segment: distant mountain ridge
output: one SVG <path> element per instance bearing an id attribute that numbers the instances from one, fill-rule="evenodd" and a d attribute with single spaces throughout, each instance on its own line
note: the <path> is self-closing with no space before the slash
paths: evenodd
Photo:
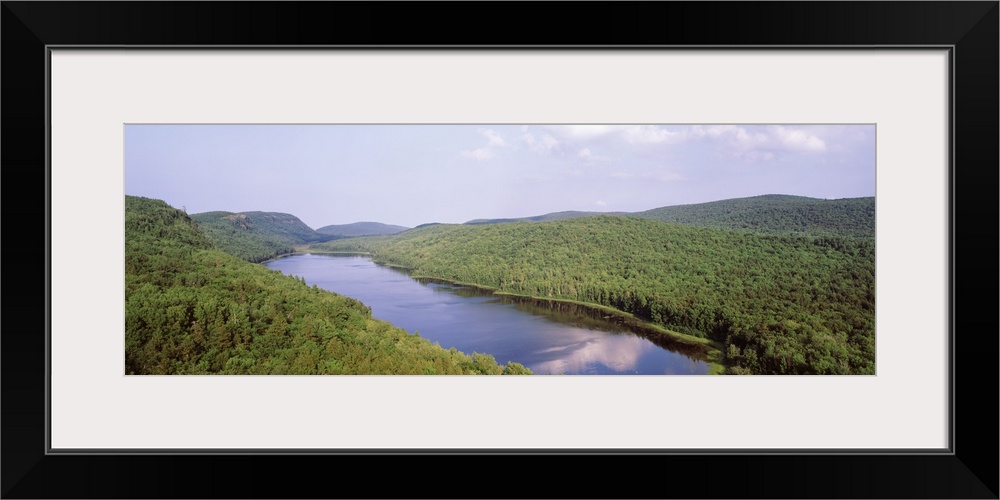
<path id="1" fill-rule="evenodd" d="M 207 237 L 218 249 L 251 262 L 260 262 L 294 250 L 295 245 L 327 241 L 334 238 L 317 233 L 294 215 L 284 213 L 255 211 L 238 213 L 222 211 L 214 211 L 190 215 L 191 219 L 195 221 Z"/>
<path id="2" fill-rule="evenodd" d="M 483 225 L 519 222 L 545 222 L 599 216 L 626 216 L 701 227 L 765 234 L 820 237 L 832 236 L 875 238 L 875 197 L 834 199 L 830 200 L 799 196 L 770 194 L 752 197 L 730 199 L 696 204 L 666 206 L 639 212 L 609 212 L 563 211 L 528 217 L 469 220 L 465 225 Z M 259 262 L 294 251 L 294 246 L 354 237 L 395 235 L 412 228 L 375 222 L 361 222 L 339 225 L 330 225 L 313 230 L 294 215 L 275 212 L 238 212 L 215 211 L 190 215 L 216 247 L 250 262 Z M 419 228 L 438 224 L 427 223 L 415 227 Z"/>
<path id="3" fill-rule="evenodd" d="M 605 215 L 629 215 L 629 212 L 600 212 L 578 211 L 562 211 L 542 215 L 519 218 L 488 219 L 475 219 L 464 223 L 466 224 L 473 225 L 503 223 L 514 222 L 543 222 L 583 217 L 587 217 Z"/>
<path id="4" fill-rule="evenodd" d="M 254 211 L 236 213 L 223 211 L 216 211 L 191 215 L 192 219 L 200 223 L 207 222 L 211 224 L 229 226 L 251 232 L 271 235 L 298 242 L 319 241 L 323 239 L 311 228 L 294 215 L 285 213 Z"/>
<path id="5" fill-rule="evenodd" d="M 357 222 L 349 224 L 324 226 L 316 230 L 318 234 L 342 237 L 374 236 L 395 234 L 411 228 L 402 226 L 392 225 L 375 222 Z"/>
<path id="6" fill-rule="evenodd" d="M 342 238 L 396 234 L 409 228 L 373 222 L 361 222 L 343 225 L 331 225 L 314 230 L 292 214 L 276 212 L 250 211 L 246 212 L 213 211 L 189 215 L 197 223 L 207 237 L 218 249 L 251 262 L 260 262 L 295 251 L 295 246 L 328 241 Z"/>
<path id="7" fill-rule="evenodd" d="M 530 217 L 499 219 L 475 219 L 464 223 L 470 225 L 496 224 L 514 222 L 544 222 L 564 219 L 608 215 L 628 216 L 696 226 L 770 234 L 822 236 L 832 235 L 858 237 L 875 237 L 875 197 L 832 199 L 822 199 L 799 196 L 770 194 L 752 197 L 730 199 L 696 204 L 666 206 L 639 212 L 594 212 L 572 211 L 557 212 Z"/>
<path id="8" fill-rule="evenodd" d="M 875 197 L 833 199 L 829 200 L 787 195 L 763 195 L 754 197 L 723 200 L 705 203 L 662 207 L 632 214 L 636 217 L 712 228 L 742 230 L 756 233 L 819 236 L 831 235 L 874 238 L 876 228 Z"/>
<path id="9" fill-rule="evenodd" d="M 602 215 L 539 223 L 481 224 L 443 224 L 417 228 L 397 235 L 336 240 L 311 246 L 316 251 L 369 253 L 374 262 L 408 268 L 413 275 L 478 286 L 516 295 L 581 302 L 616 309 L 676 332 L 715 341 L 731 373 L 777 373 L 872 374 L 875 366 L 875 238 L 762 234 L 731 229 L 662 222 L 646 218 Z"/>

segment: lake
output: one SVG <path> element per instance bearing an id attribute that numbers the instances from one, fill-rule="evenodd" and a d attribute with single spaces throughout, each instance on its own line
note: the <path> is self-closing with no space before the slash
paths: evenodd
<path id="1" fill-rule="evenodd" d="M 675 342 L 654 332 L 645 331 L 640 323 L 574 304 L 491 294 L 487 291 L 428 280 L 417 280 L 400 270 L 375 264 L 367 257 L 302 254 L 285 257 L 265 263 L 265 267 L 306 279 L 306 283 L 359 300 L 371 308 L 373 316 L 448 348 L 453 347 L 467 354 L 475 352 L 490 354 L 502 365 L 515 360 L 538 374 L 641 374 L 652 375 L 675 374 L 706 374 L 708 369 L 702 349 Z"/>

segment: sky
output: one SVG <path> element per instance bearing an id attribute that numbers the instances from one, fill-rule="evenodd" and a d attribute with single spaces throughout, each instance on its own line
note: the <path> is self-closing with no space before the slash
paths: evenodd
<path id="1" fill-rule="evenodd" d="M 369 221 L 412 227 L 426 223 L 460 223 L 479 218 L 517 218 L 567 210 L 636 212 L 666 206 L 770 194 L 785 194 L 830 199 L 875 196 L 875 125 L 554 125 L 466 124 L 460 125 L 125 125 L 125 194 L 160 199 L 191 214 L 210 211 L 268 211 L 294 214 L 314 230 L 327 225 Z"/>

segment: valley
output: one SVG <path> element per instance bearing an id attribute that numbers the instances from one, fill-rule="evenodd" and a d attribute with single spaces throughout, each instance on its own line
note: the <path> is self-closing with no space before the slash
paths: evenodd
<path id="1" fill-rule="evenodd" d="M 413 228 L 370 222 L 311 228 L 291 214 L 268 212 L 210 212 L 191 215 L 188 226 L 172 223 L 164 236 L 172 249 L 179 239 L 193 245 L 170 259 L 199 258 L 194 267 L 204 266 L 205 251 L 226 256 L 229 270 L 264 261 L 270 268 L 290 254 L 367 254 L 374 263 L 400 269 L 418 280 L 475 286 L 489 296 L 568 304 L 631 319 L 638 336 L 660 344 L 685 345 L 708 363 L 710 373 L 751 374 L 874 374 L 874 313 L 875 215 L 874 198 L 824 200 L 780 194 L 670 207 L 630 213 L 562 212 L 520 219 L 476 219 L 464 224 L 423 224 Z M 479 373 L 530 372 L 519 360 L 494 360 L 490 353 L 444 361 L 451 356 L 466 356 L 448 347 L 419 347 L 422 358 L 407 361 L 415 370 L 368 358 L 336 359 L 331 343 L 344 342 L 343 326 L 328 322 L 325 336 L 308 327 L 306 337 L 287 328 L 306 310 L 291 308 L 292 317 L 274 327 L 273 299 L 246 305 L 243 314 L 212 316 L 204 304 L 231 311 L 232 288 L 209 301 L 190 262 L 184 262 L 180 287 L 194 279 L 197 299 L 185 302 L 184 314 L 152 336 L 147 326 L 166 319 L 129 315 L 127 359 L 153 357 L 157 362 L 143 361 L 135 373 L 231 373 L 235 372 L 288 373 Z M 128 301 L 149 300 L 154 291 L 143 284 L 156 273 L 141 266 L 132 268 Z M 367 317 L 353 326 L 428 341 Z M 127 261 L 149 263 L 149 245 L 127 245 Z M 210 322 L 230 340 L 215 338 L 212 351 L 204 327 Z M 126 229 L 127 237 L 148 239 L 149 222 L 142 232 Z M 240 333 L 240 320 L 255 326 L 257 333 Z M 128 205 L 149 209 L 153 201 L 138 202 L 127 196 Z M 287 286 L 301 286 L 304 280 L 285 276 Z M 173 355 L 154 356 L 166 344 Z M 470 332 L 487 329 L 481 323 L 468 325 Z M 305 286 L 331 301 L 326 291 Z M 287 340 L 265 335 L 269 328 Z M 180 303 L 165 307 L 180 314 Z M 176 210 L 162 204 L 154 212 Z M 315 322 L 303 316 L 300 326 Z M 360 303 L 362 316 L 370 305 Z M 170 284 L 178 287 L 176 271 Z"/>

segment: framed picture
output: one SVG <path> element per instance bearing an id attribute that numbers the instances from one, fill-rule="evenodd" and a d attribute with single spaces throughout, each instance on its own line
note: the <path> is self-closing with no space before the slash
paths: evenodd
<path id="1" fill-rule="evenodd" d="M 7 204 L 34 241 L 45 241 L 44 263 L 34 246 L 8 246 L 8 256 L 47 270 L 39 292 L 8 299 L 9 311 L 36 311 L 45 327 L 20 325 L 4 335 L 4 455 L 3 496 L 303 496 L 295 485 L 268 479 L 209 486 L 168 471 L 200 466 L 233 473 L 247 467 L 289 467 L 317 472 L 332 466 L 399 469 L 401 480 L 348 496 L 420 496 L 413 484 L 431 469 L 410 465 L 416 453 L 431 468 L 448 458 L 565 459 L 600 462 L 630 454 L 631 471 L 662 477 L 664 467 L 692 480 L 678 487 L 687 497 L 997 497 L 996 430 L 974 425 L 971 415 L 995 415 L 995 400 L 975 396 L 960 380 L 995 380 L 996 361 L 975 354 L 995 351 L 995 336 L 965 340 L 960 331 L 996 330 L 996 319 L 961 306 L 974 295 L 997 293 L 956 277 L 963 264 L 976 263 L 976 274 L 995 276 L 992 251 L 981 264 L 972 249 L 996 246 L 997 108 L 997 3 L 640 4 L 612 9 L 623 21 L 607 25 L 617 46 L 570 28 L 564 35 L 513 13 L 492 15 L 487 28 L 465 31 L 438 20 L 416 29 L 407 20 L 439 10 L 470 19 L 484 7 L 298 3 L 114 4 L 5 2 L 3 7 L 5 104 L 3 112 L 8 180 L 46 194 L 42 209 Z M 192 124 L 458 124 L 475 126 L 489 148 L 502 142 L 490 126 L 554 124 L 609 124 L 764 125 L 863 124 L 876 132 L 877 275 L 875 374 L 843 377 L 513 377 L 514 381 L 465 377 L 136 377 L 123 374 L 123 198 L 129 182 L 127 133 L 141 126 Z M 611 480 L 529 494 L 626 496 Z M 515 20 L 541 38 L 530 46 L 513 45 L 495 30 Z M 636 489 L 644 496 L 672 496 L 670 484 L 659 479 Z M 503 480 L 497 471 L 476 471 L 460 482 L 466 486 Z M 585 3 L 574 14 L 606 24 L 608 11 Z M 800 147 L 821 140 L 795 129 Z M 691 19 L 718 19 L 693 33 Z M 982 231 L 960 230 L 973 218 Z"/>

